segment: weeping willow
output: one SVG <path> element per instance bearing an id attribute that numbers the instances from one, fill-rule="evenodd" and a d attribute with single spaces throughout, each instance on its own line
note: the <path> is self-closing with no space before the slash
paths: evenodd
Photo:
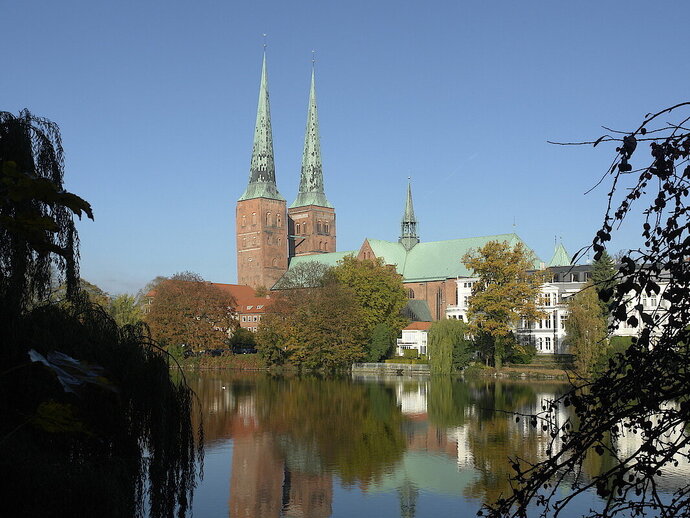
<path id="1" fill-rule="evenodd" d="M 57 125 L 24 111 L 18 117 L 0 111 L 0 323 L 0 472 L 4 473 L 0 493 L 3 516 L 186 516 L 191 503 L 197 474 L 203 460 L 203 432 L 192 425 L 193 395 L 182 376 L 176 381 L 171 380 L 169 359 L 152 340 L 145 326 L 118 326 L 110 316 L 78 293 L 78 239 L 73 220 L 74 215 L 93 217 L 88 203 L 63 189 L 63 155 Z M 68 286 L 66 302 L 46 304 L 51 285 L 62 282 Z"/>

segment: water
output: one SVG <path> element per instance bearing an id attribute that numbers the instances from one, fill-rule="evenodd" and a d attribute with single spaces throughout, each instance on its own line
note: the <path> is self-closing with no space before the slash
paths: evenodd
<path id="1" fill-rule="evenodd" d="M 483 501 L 490 501 L 509 491 L 508 477 L 512 473 L 507 458 L 515 456 L 533 460 L 544 458 L 550 436 L 531 427 L 523 420 L 516 422 L 513 415 L 495 410 L 533 412 L 568 388 L 565 384 L 537 382 L 453 381 L 449 379 L 369 378 L 365 379 L 275 378 L 263 373 L 247 374 L 224 371 L 189 374 L 189 381 L 201 400 L 206 438 L 205 475 L 195 494 L 193 510 L 196 518 L 227 516 L 234 518 L 277 517 L 409 517 L 474 516 Z M 564 516 L 578 516 L 599 503 L 595 495 L 584 495 Z M 593 458 L 585 467 L 585 477 L 604 469 L 605 458 Z"/>

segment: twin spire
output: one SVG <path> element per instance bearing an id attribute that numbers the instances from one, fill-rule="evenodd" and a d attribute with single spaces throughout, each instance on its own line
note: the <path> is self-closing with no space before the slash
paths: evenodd
<path id="1" fill-rule="evenodd" d="M 284 201 L 278 190 L 276 182 L 267 75 L 266 54 L 264 50 L 260 89 L 248 186 L 239 201 L 260 197 Z M 315 87 L 314 67 L 312 65 L 311 83 L 299 191 L 297 198 L 290 207 L 292 208 L 310 205 L 332 208 L 325 195 L 320 147 L 320 142 Z"/>

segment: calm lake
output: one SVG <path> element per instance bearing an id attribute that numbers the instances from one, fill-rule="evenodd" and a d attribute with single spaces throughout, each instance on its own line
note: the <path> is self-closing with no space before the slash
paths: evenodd
<path id="1" fill-rule="evenodd" d="M 409 517 L 474 516 L 483 501 L 494 499 L 508 490 L 509 457 L 518 455 L 527 459 L 544 458 L 549 435 L 499 410 L 533 412 L 569 387 L 564 384 L 531 381 L 519 382 L 480 381 L 464 382 L 459 380 L 362 377 L 330 379 L 311 377 L 275 378 L 263 373 L 242 374 L 228 370 L 186 374 L 201 401 L 206 439 L 205 475 L 195 494 L 193 512 L 196 518 L 228 516 L 234 518 L 279 517 Z M 598 504 L 597 496 L 591 495 L 581 498 L 565 516 L 577 516 Z M 586 475 L 605 469 L 606 457 L 593 456 L 585 467 Z M 690 472 L 682 470 L 665 481 L 670 488 L 686 478 Z"/>

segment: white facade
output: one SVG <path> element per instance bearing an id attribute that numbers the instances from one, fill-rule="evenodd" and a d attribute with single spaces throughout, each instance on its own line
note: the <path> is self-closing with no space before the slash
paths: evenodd
<path id="1" fill-rule="evenodd" d="M 538 321 L 529 322 L 522 318 L 515 330 L 516 337 L 523 343 L 532 343 L 536 348 L 538 353 L 547 354 L 562 354 L 568 352 L 564 341 L 565 335 L 565 324 L 568 314 L 566 303 L 567 299 L 575 294 L 584 286 L 585 282 L 579 281 L 572 282 L 572 277 L 567 277 L 567 281 L 545 283 L 541 288 L 539 309 L 545 313 L 546 317 Z M 467 322 L 467 312 L 472 291 L 472 287 L 479 278 L 460 278 L 456 280 L 458 305 L 447 306 L 446 314 L 447 318 L 455 318 Z"/>
<path id="2" fill-rule="evenodd" d="M 415 349 L 418 355 L 427 355 L 427 345 L 428 331 L 419 329 L 406 329 L 408 328 L 402 330 L 402 338 L 397 339 L 396 355 L 400 356 L 404 355 L 403 350 Z"/>

